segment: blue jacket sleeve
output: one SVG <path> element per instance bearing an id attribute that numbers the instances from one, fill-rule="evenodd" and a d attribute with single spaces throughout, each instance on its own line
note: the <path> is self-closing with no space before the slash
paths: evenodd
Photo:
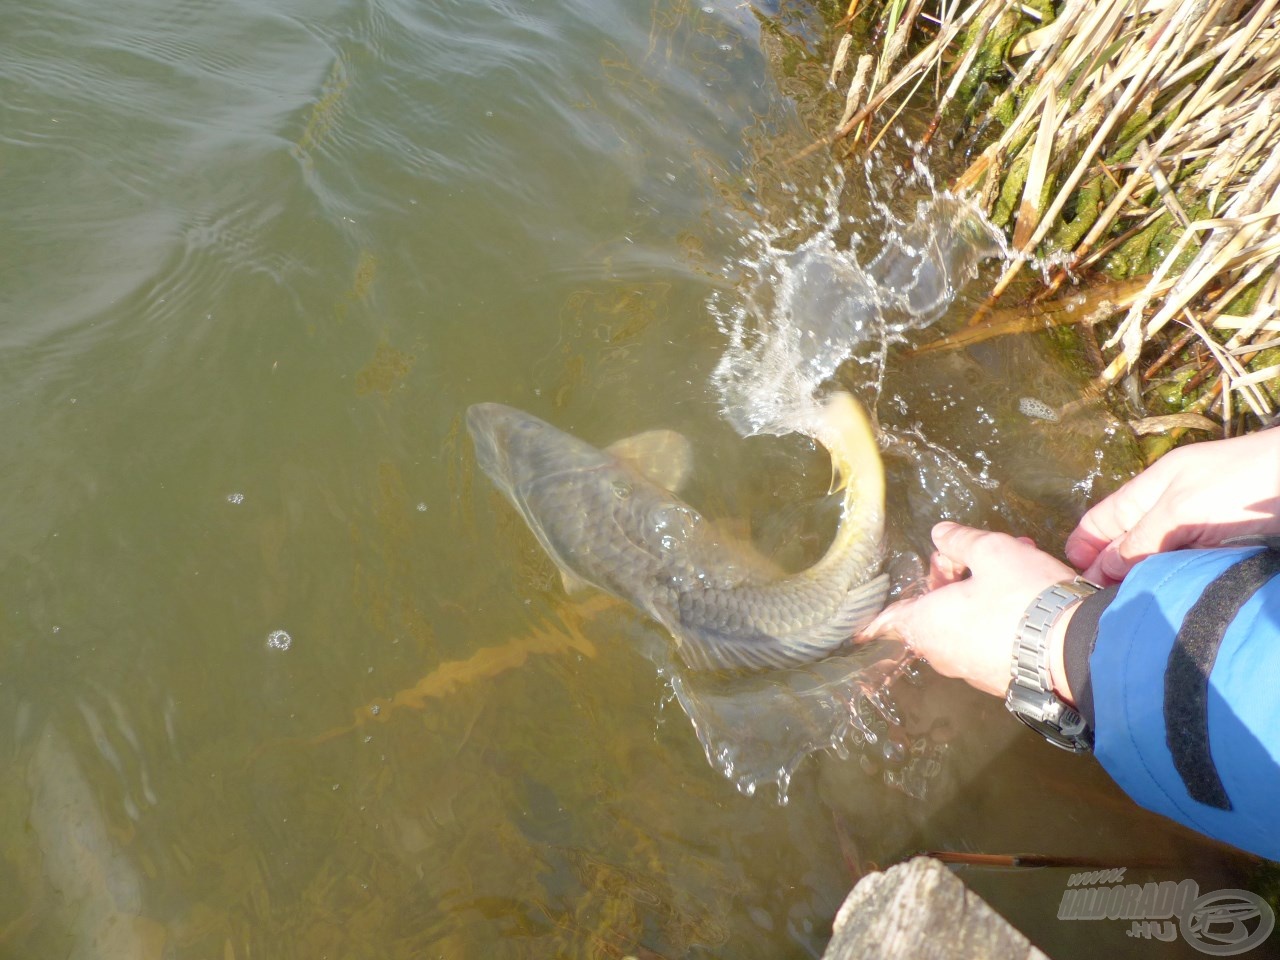
<path id="1" fill-rule="evenodd" d="M 1148 558 L 1132 570 L 1099 620 L 1096 642 L 1089 658 L 1097 757 L 1109 774 L 1138 803 L 1210 836 L 1271 859 L 1280 861 L 1280 575 L 1280 552 L 1253 549 L 1183 550 Z"/>

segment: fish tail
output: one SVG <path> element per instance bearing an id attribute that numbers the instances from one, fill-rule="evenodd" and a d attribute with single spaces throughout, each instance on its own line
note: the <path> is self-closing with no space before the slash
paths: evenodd
<path id="1" fill-rule="evenodd" d="M 812 432 L 815 439 L 826 448 L 831 458 L 834 478 L 831 492 L 845 490 L 866 502 L 882 503 L 884 495 L 883 468 L 875 429 L 864 407 L 850 393 L 839 391 L 829 395 L 818 414 Z"/>
<path id="2" fill-rule="evenodd" d="M 876 431 L 862 405 L 848 393 L 841 391 L 828 396 L 813 425 L 813 437 L 829 451 L 833 471 L 840 479 L 838 489 L 843 488 L 841 519 L 835 538 L 824 556 L 808 573 L 815 577 L 835 576 L 842 583 L 863 579 L 855 572 L 860 564 L 878 562 L 884 522 L 885 479 Z"/>

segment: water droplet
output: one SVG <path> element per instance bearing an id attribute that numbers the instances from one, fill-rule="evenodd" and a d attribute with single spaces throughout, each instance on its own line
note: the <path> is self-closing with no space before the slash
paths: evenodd
<path id="1" fill-rule="evenodd" d="M 283 630 L 275 630 L 270 633 L 267 638 L 267 644 L 269 648 L 282 651 L 286 651 L 290 649 L 292 642 L 292 638 L 289 633 Z"/>

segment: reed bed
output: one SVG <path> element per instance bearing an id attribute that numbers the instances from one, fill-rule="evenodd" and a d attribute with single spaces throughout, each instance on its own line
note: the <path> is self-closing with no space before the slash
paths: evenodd
<path id="1" fill-rule="evenodd" d="M 843 94 L 843 114 L 833 132 L 805 152 L 833 146 L 847 154 L 873 148 L 911 97 L 932 96 L 936 113 L 925 138 L 954 130 L 967 164 L 953 182 L 955 192 L 971 197 L 1008 231 L 1014 255 L 985 303 L 954 343 L 1027 328 L 998 301 L 1010 292 L 1044 302 L 1038 309 L 1060 323 L 1067 313 L 1081 326 L 1102 385 L 1126 385 L 1129 399 L 1164 412 L 1211 414 L 1226 434 L 1274 422 L 1280 391 L 1280 0 L 895 0 L 867 9 L 854 0 L 844 16 L 829 78 Z M 1027 264 L 1038 265 L 1042 284 L 1029 295 Z M 855 45 L 875 51 L 851 58 Z"/>

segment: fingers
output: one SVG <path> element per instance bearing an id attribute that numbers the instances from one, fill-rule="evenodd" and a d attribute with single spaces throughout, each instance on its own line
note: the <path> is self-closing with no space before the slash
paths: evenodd
<path id="1" fill-rule="evenodd" d="M 1107 584 L 1120 582 L 1138 562 L 1167 548 L 1168 528 L 1157 519 L 1153 520 L 1149 515 L 1136 524 L 1133 529 L 1123 534 L 1106 545 L 1086 568 L 1084 576 L 1096 582 Z"/>
<path id="2" fill-rule="evenodd" d="M 927 581 L 928 590 L 933 590 L 962 579 L 968 574 L 968 568 L 939 552 L 935 551 L 930 557 L 930 569 Z"/>
<path id="3" fill-rule="evenodd" d="M 1098 511 L 1109 502 L 1104 500 L 1085 514 L 1066 541 L 1064 551 L 1068 561 L 1078 568 L 1082 569 L 1091 567 L 1105 548 L 1118 536 L 1122 535 L 1123 530 L 1116 529 L 1114 535 L 1108 535 L 1104 530 L 1115 529 L 1117 525 L 1111 515 L 1104 516 Z"/>
<path id="4" fill-rule="evenodd" d="M 1097 537 L 1086 534 L 1077 529 L 1067 539 L 1064 549 L 1064 554 L 1069 562 L 1078 569 L 1087 571 L 1097 560 L 1099 555 L 1106 546 L 1106 542 Z"/>
<path id="5" fill-rule="evenodd" d="M 992 614 L 988 601 L 973 605 L 973 598 L 987 595 L 1002 596 L 1010 589 L 1033 593 L 1046 583 L 1071 577 L 1074 572 L 1056 559 L 1040 551 L 1029 538 L 979 530 L 951 522 L 942 522 L 933 527 L 932 538 L 937 549 L 930 559 L 927 594 L 891 604 L 863 629 L 860 639 L 885 636 L 900 640 L 929 657 L 939 640 L 957 631 L 956 615 L 964 622 L 964 629 Z"/>
<path id="6" fill-rule="evenodd" d="M 1161 500 L 1169 485 L 1167 464 L 1171 455 L 1131 480 L 1088 510 L 1068 538 L 1065 545 L 1065 556 L 1077 568 L 1096 571 L 1100 555 L 1112 544 L 1135 528 Z"/>
<path id="7" fill-rule="evenodd" d="M 1107 546 L 1120 537 L 1129 529 L 1129 511 L 1125 508 L 1126 488 L 1121 488 L 1088 510 L 1068 537 L 1065 546 L 1065 553 L 1068 560 L 1079 568 L 1087 568 L 1094 564 Z"/>
<path id="8" fill-rule="evenodd" d="M 910 643 L 903 625 L 910 620 L 911 608 L 918 598 L 913 598 L 892 603 L 863 628 L 855 638 L 855 642 L 864 642 L 879 638 L 888 638 Z"/>
<path id="9" fill-rule="evenodd" d="M 990 532 L 964 526 L 944 520 L 933 528 L 932 537 L 939 553 L 952 568 L 971 570 L 976 574 L 1007 564 L 1011 558 L 1028 551 L 1038 553 L 1033 542 L 1026 538 L 1015 538 L 1006 534 Z"/>

